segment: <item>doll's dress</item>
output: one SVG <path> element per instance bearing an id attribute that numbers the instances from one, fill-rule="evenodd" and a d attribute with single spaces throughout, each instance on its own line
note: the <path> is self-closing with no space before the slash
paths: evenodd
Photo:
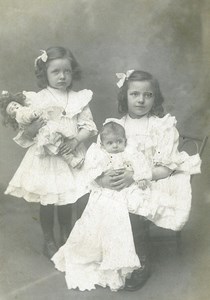
<path id="1" fill-rule="evenodd" d="M 162 118 L 151 116 L 146 118 L 134 119 L 130 118 L 128 114 L 121 119 L 109 119 L 105 122 L 115 120 L 121 124 L 125 128 L 128 145 L 131 145 L 140 151 L 143 152 L 150 163 L 151 167 L 158 165 L 166 166 L 167 167 L 174 171 L 169 177 L 161 180 L 151 182 L 151 200 L 154 204 L 156 199 L 162 203 L 157 210 L 153 206 L 153 213 L 146 217 L 158 226 L 169 229 L 176 230 L 181 230 L 187 221 L 188 220 L 191 207 L 191 190 L 190 177 L 191 175 L 200 173 L 201 160 L 198 154 L 190 156 L 185 151 L 179 152 L 178 148 L 179 140 L 179 134 L 176 128 L 176 118 L 168 114 Z M 138 210 L 136 212 L 138 215 Z"/>
<path id="2" fill-rule="evenodd" d="M 63 108 L 54 106 L 48 107 L 43 109 L 42 111 L 40 110 L 35 111 L 31 106 L 24 106 L 18 109 L 16 114 L 16 118 L 15 118 L 18 123 L 20 127 L 24 128 L 26 125 L 31 124 L 32 121 L 36 119 L 35 114 L 38 118 L 40 116 L 46 120 L 47 124 L 39 129 L 39 131 L 36 136 L 35 141 L 36 141 L 37 149 L 36 153 L 39 155 L 57 155 L 59 151 L 59 147 L 64 139 L 66 137 L 71 138 L 75 137 L 75 131 L 70 132 L 70 128 L 65 127 L 60 120 L 60 115 L 62 114 Z"/>
<path id="3" fill-rule="evenodd" d="M 140 267 L 140 263 L 135 251 L 128 209 L 129 203 L 133 198 L 138 199 L 138 205 L 142 204 L 150 192 L 149 189 L 143 191 L 135 184 L 118 192 L 108 189 L 100 187 L 94 180 L 106 170 L 133 167 L 135 180 L 151 179 L 151 171 L 142 153 L 128 149 L 124 152 L 113 154 L 107 153 L 97 144 L 93 143 L 87 151 L 84 167 L 88 175 L 86 183 L 91 191 L 88 203 L 82 217 L 78 220 L 69 237 L 65 245 L 59 249 L 52 259 L 57 269 L 65 273 L 66 282 L 69 289 L 73 289 L 78 287 L 81 291 L 94 289 L 97 284 L 103 287 L 109 286 L 111 290 L 115 291 L 123 288 L 127 277 L 136 269 Z"/>
<path id="4" fill-rule="evenodd" d="M 75 202 L 80 197 L 86 193 L 85 187 L 81 188 L 81 183 L 86 176 L 84 172 L 83 168 L 79 169 L 69 167 L 65 160 L 59 155 L 54 156 L 50 155 L 41 156 L 37 154 L 37 142 L 35 137 L 33 141 L 25 139 L 21 129 L 18 134 L 14 139 L 16 143 L 25 148 L 29 147 L 20 165 L 6 189 L 5 194 L 9 194 L 18 197 L 22 197 L 29 202 L 39 202 L 43 205 L 51 204 L 62 205 Z M 88 104 L 91 100 L 92 96 L 92 91 L 88 90 L 83 90 L 78 92 L 68 91 L 68 98 L 59 91 L 49 87 L 37 93 L 33 92 L 25 92 L 27 102 L 26 105 L 43 110 L 52 107 L 59 107 L 67 113 L 64 115 L 60 113 L 60 124 L 72 133 L 72 129 L 76 135 L 79 129 L 84 128 L 95 134 L 96 130 Z M 81 142 L 80 147 L 80 151 L 86 152 L 85 146 Z"/>
<path id="5" fill-rule="evenodd" d="M 64 142 L 65 138 L 72 139 L 76 137 L 75 130 L 71 130 L 70 126 L 68 127 L 60 121 L 60 116 L 63 112 L 63 108 L 53 106 L 55 107 L 50 107 L 46 109 L 42 112 L 42 117 L 44 117 L 47 121 L 46 125 L 41 128 L 40 129 L 35 139 L 37 147 L 36 154 L 41 156 L 52 155 L 58 155 L 60 145 Z M 71 154 L 62 156 L 68 163 L 71 167 L 76 167 L 79 163 L 84 161 L 85 155 L 82 147 L 77 147 Z"/>

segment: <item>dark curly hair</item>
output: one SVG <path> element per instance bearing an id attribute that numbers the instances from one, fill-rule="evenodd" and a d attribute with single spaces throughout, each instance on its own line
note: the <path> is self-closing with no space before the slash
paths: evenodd
<path id="1" fill-rule="evenodd" d="M 2 123 L 5 126 L 11 126 L 14 130 L 18 129 L 18 124 L 16 120 L 7 114 L 6 110 L 9 103 L 14 102 L 12 101 L 17 102 L 22 105 L 24 106 L 26 97 L 25 96 L 22 92 L 14 94 L 7 92 L 3 93 L 3 91 L 0 97 L 0 106 L 1 114 L 3 118 Z"/>
<path id="2" fill-rule="evenodd" d="M 154 104 L 151 111 L 150 112 L 151 115 L 155 115 L 159 117 L 163 117 L 164 115 L 164 110 L 162 105 L 164 101 L 164 99 L 160 90 L 159 84 L 157 80 L 149 73 L 144 71 L 138 70 L 132 72 L 130 76 L 126 79 L 118 94 L 118 109 L 119 113 L 124 114 L 128 113 L 127 94 L 128 89 L 129 85 L 130 82 L 139 81 L 146 81 L 150 82 L 154 90 L 154 94 L 155 98 L 154 100 Z"/>
<path id="3" fill-rule="evenodd" d="M 81 77 L 81 70 L 78 63 L 75 58 L 71 51 L 67 48 L 61 47 L 51 47 L 46 50 L 47 55 L 47 59 L 45 63 L 40 57 L 37 61 L 36 59 L 35 68 L 35 74 L 37 79 L 37 83 L 40 88 L 46 88 L 48 84 L 47 72 L 47 68 L 48 66 L 50 61 L 57 59 L 61 59 L 66 58 L 70 60 L 72 71 L 72 79 L 75 80 L 79 80 Z M 71 85 L 69 88 L 71 88 L 72 84 Z"/>

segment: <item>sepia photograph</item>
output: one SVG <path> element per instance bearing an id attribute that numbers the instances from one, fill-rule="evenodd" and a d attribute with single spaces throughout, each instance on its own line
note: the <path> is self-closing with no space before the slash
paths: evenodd
<path id="1" fill-rule="evenodd" d="M 0 35 L 1 39 L 0 66 L 0 300 L 106 300 L 138 300 L 210 300 L 210 155 L 210 2 L 206 0 L 77 0 L 0 0 Z"/>

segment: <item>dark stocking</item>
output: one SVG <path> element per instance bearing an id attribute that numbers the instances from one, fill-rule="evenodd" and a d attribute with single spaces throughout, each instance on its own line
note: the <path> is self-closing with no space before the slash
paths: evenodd
<path id="1" fill-rule="evenodd" d="M 62 246 L 66 241 L 67 240 L 71 230 L 71 226 L 72 206 L 71 204 L 66 204 L 68 205 L 57 206 L 58 220 L 60 227 L 60 240 Z"/>
<path id="2" fill-rule="evenodd" d="M 40 205 L 40 220 L 41 226 L 44 236 L 44 253 L 47 257 L 51 258 L 55 253 L 57 250 L 56 244 L 55 243 L 53 231 L 54 223 L 54 205 L 49 205 L 43 206 L 45 205 Z"/>

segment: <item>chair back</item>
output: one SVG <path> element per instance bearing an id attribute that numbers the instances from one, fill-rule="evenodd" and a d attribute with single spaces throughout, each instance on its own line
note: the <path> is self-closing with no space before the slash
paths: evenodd
<path id="1" fill-rule="evenodd" d="M 201 156 L 202 156 L 204 149 L 208 140 L 208 136 L 200 137 L 195 137 L 184 135 L 180 135 L 179 144 L 179 150 L 181 151 L 185 151 L 190 155 L 197 154 L 197 153 Z"/>

